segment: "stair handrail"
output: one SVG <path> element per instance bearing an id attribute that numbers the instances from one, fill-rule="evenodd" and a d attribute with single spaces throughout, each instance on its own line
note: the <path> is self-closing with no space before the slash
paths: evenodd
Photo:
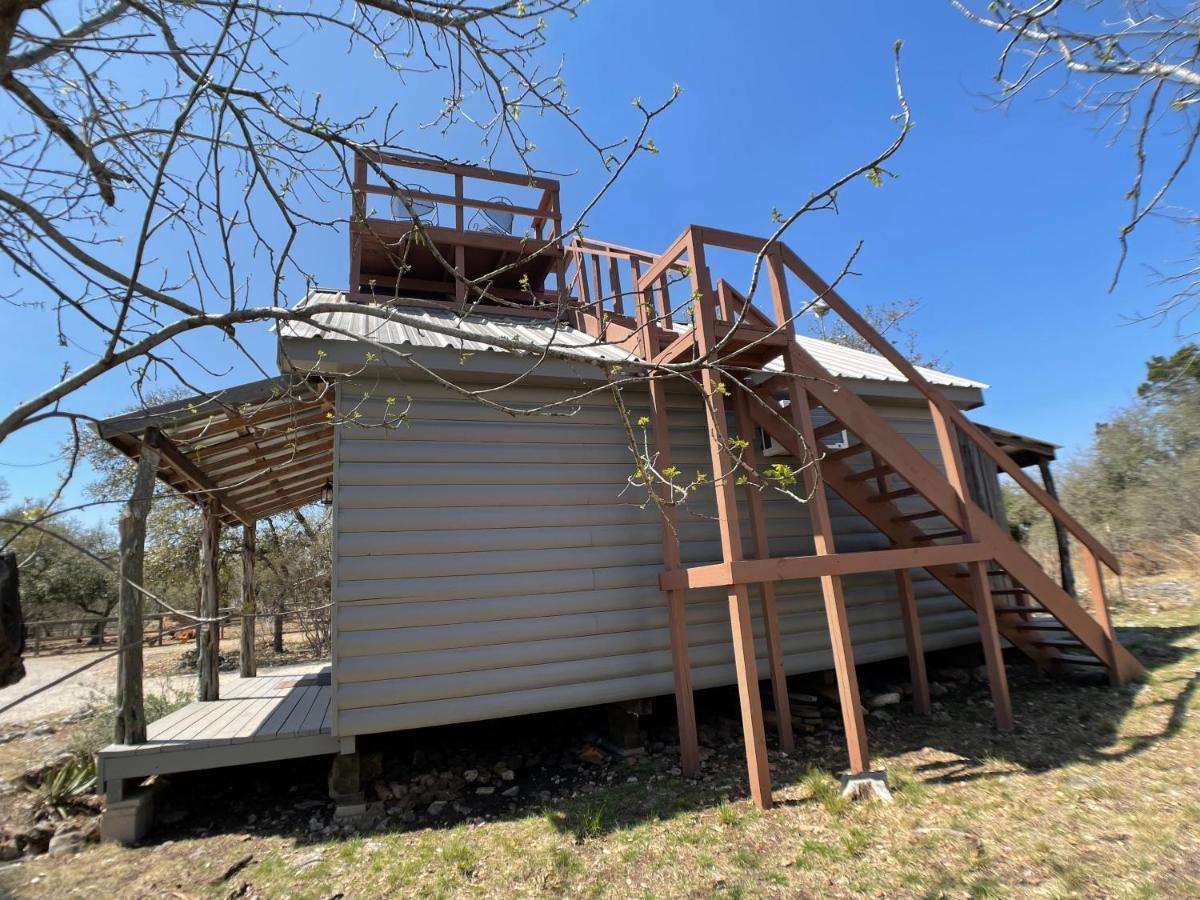
<path id="1" fill-rule="evenodd" d="M 916 389 L 994 462 L 998 468 L 1010 477 L 1113 572 L 1120 574 L 1120 561 L 1081 524 L 1052 496 L 1023 472 L 1010 457 L 973 423 L 935 386 L 930 383 L 919 371 L 864 319 L 826 282 L 786 245 L 781 243 L 780 248 L 785 264 L 806 286 L 816 294 L 871 346 L 894 366 Z"/>

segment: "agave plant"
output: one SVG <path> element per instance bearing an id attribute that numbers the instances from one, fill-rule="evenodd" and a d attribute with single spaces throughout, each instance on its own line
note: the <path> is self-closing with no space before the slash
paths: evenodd
<path id="1" fill-rule="evenodd" d="M 94 758 L 78 756 L 73 758 L 63 766 L 47 774 L 36 790 L 38 810 L 64 818 L 80 798 L 92 792 L 96 781 Z"/>

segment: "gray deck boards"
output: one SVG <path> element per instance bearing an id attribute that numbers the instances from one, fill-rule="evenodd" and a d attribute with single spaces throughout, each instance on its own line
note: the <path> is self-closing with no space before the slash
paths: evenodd
<path id="1" fill-rule="evenodd" d="M 338 751 L 338 741 L 330 735 L 331 690 L 326 667 L 305 672 L 240 679 L 226 686 L 220 701 L 194 702 L 149 725 L 146 743 L 135 745 L 110 745 L 98 753 L 100 780 L 123 779 L 333 753 Z"/>

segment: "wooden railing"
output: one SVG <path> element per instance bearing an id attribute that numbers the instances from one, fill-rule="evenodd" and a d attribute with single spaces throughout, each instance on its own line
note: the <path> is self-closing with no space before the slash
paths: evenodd
<path id="1" fill-rule="evenodd" d="M 394 196 L 412 203 L 432 204 L 437 211 L 435 227 L 464 232 L 472 229 L 472 217 L 479 212 L 488 211 L 514 215 L 514 221 L 509 233 L 519 238 L 524 236 L 541 241 L 555 241 L 562 233 L 559 182 L 552 179 L 383 152 L 374 152 L 356 157 L 354 172 L 354 212 L 356 220 L 410 218 L 407 208 L 402 215 L 392 215 L 391 202 Z M 500 185 L 534 194 L 533 204 L 516 202 L 496 194 Z M 452 192 L 427 191 L 424 181 L 437 180 L 440 175 L 454 179 Z M 369 197 L 383 197 L 387 208 L 378 210 L 372 208 Z M 397 187 L 387 183 L 380 172 L 386 172 Z M 477 190 L 490 196 L 472 196 Z"/>

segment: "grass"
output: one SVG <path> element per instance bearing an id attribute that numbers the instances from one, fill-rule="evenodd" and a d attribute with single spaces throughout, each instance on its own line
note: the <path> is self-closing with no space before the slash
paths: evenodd
<path id="1" fill-rule="evenodd" d="M 1121 625 L 1149 633 L 1140 655 L 1152 670 L 1145 684 L 1115 691 L 1106 685 L 1041 679 L 1014 663 L 1012 684 L 1019 731 L 1005 736 L 992 729 L 984 685 L 944 702 L 945 719 L 930 722 L 899 711 L 885 722 L 868 721 L 875 766 L 887 770 L 896 803 L 845 802 L 837 775 L 845 754 L 836 737 L 801 744 L 796 753 L 771 760 L 777 806 L 760 813 L 745 796 L 743 763 L 735 753 L 706 762 L 708 781 L 696 783 L 663 774 L 675 761 L 658 756 L 632 764 L 614 782 L 476 824 L 390 830 L 353 838 L 315 839 L 273 830 L 248 836 L 242 818 L 210 833 L 174 833 L 171 842 L 130 849 L 102 845 L 69 862 L 47 859 L 0 873 L 0 896 L 35 897 L 186 894 L 195 897 L 225 897 L 236 884 L 213 884 L 211 877 L 248 852 L 254 859 L 237 877 L 249 883 L 244 896 L 321 900 L 341 892 L 354 897 L 827 897 L 1200 897 L 1200 636 L 1200 599 L 1140 617 L 1135 605 L 1122 610 Z"/>

